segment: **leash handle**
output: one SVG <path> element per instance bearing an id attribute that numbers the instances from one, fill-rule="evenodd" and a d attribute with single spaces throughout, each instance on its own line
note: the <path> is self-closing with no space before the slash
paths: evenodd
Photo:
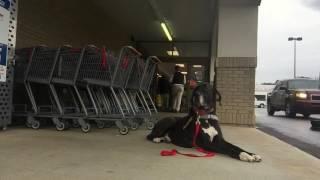
<path id="1" fill-rule="evenodd" d="M 196 148 L 196 152 L 197 151 L 204 154 L 205 155 L 198 155 L 190 153 L 184 153 L 180 152 L 175 149 L 169 150 L 164 150 L 160 152 L 160 155 L 163 156 L 176 156 L 178 154 L 189 157 L 211 157 L 215 156 L 215 153 L 214 152 L 210 152 L 205 150 L 201 148 Z"/>
<path id="2" fill-rule="evenodd" d="M 173 150 L 162 150 L 160 153 L 161 156 L 175 156 L 177 154 L 177 150 L 175 149 L 171 149 Z"/>

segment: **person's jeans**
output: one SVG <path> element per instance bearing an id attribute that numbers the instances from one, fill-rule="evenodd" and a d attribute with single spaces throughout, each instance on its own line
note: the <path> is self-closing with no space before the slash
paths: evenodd
<path id="1" fill-rule="evenodd" d="M 169 94 L 168 93 L 166 94 L 161 94 L 162 108 L 164 110 L 168 110 L 169 108 Z"/>
<path id="2" fill-rule="evenodd" d="M 181 101 L 183 95 L 184 89 L 184 85 L 180 84 L 174 84 L 172 87 L 172 108 L 174 111 L 178 111 L 178 112 L 180 111 Z"/>

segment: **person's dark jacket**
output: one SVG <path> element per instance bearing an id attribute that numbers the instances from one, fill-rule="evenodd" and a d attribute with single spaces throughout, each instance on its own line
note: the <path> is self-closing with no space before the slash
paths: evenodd
<path id="1" fill-rule="evenodd" d="M 158 81 L 158 89 L 160 94 L 168 94 L 170 91 L 170 83 L 168 79 L 164 77 L 161 77 Z"/>
<path id="2" fill-rule="evenodd" d="M 175 72 L 172 80 L 172 84 L 184 84 L 184 76 L 181 72 L 177 71 L 178 72 Z"/>

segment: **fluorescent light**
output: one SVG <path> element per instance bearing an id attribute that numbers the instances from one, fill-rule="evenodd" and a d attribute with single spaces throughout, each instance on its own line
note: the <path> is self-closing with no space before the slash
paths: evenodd
<path id="1" fill-rule="evenodd" d="M 177 48 L 175 47 L 173 47 L 173 50 L 168 50 L 167 53 L 169 56 L 179 56 L 179 52 Z"/>
<path id="2" fill-rule="evenodd" d="M 161 26 L 167 37 L 169 41 L 172 41 L 172 37 L 165 23 L 161 23 Z"/>
<path id="3" fill-rule="evenodd" d="M 179 52 L 174 50 L 175 51 L 167 51 L 167 54 L 170 56 L 179 56 Z"/>
<path id="4" fill-rule="evenodd" d="M 180 72 L 185 75 L 189 73 L 186 72 Z"/>
<path id="5" fill-rule="evenodd" d="M 194 68 L 201 68 L 203 66 L 201 65 L 193 65 Z"/>
<path id="6" fill-rule="evenodd" d="M 183 64 L 176 64 L 176 66 L 183 67 L 184 69 L 185 65 Z"/>

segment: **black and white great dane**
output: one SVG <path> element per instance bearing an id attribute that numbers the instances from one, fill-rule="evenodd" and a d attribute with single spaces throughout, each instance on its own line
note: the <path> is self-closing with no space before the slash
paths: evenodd
<path id="1" fill-rule="evenodd" d="M 189 148 L 193 148 L 193 141 L 196 123 L 200 123 L 200 131 L 195 141 L 197 146 L 207 151 L 225 154 L 242 161 L 253 162 L 259 162 L 263 159 L 258 155 L 246 151 L 226 141 L 223 136 L 218 120 L 218 118 L 213 112 L 216 93 L 211 86 L 207 84 L 204 84 L 199 86 L 192 92 L 191 103 L 192 106 L 187 116 L 183 117 L 169 117 L 159 120 L 151 132 L 147 137 L 147 139 L 156 143 L 165 142 L 170 143 L 170 142 L 178 146 Z"/>

